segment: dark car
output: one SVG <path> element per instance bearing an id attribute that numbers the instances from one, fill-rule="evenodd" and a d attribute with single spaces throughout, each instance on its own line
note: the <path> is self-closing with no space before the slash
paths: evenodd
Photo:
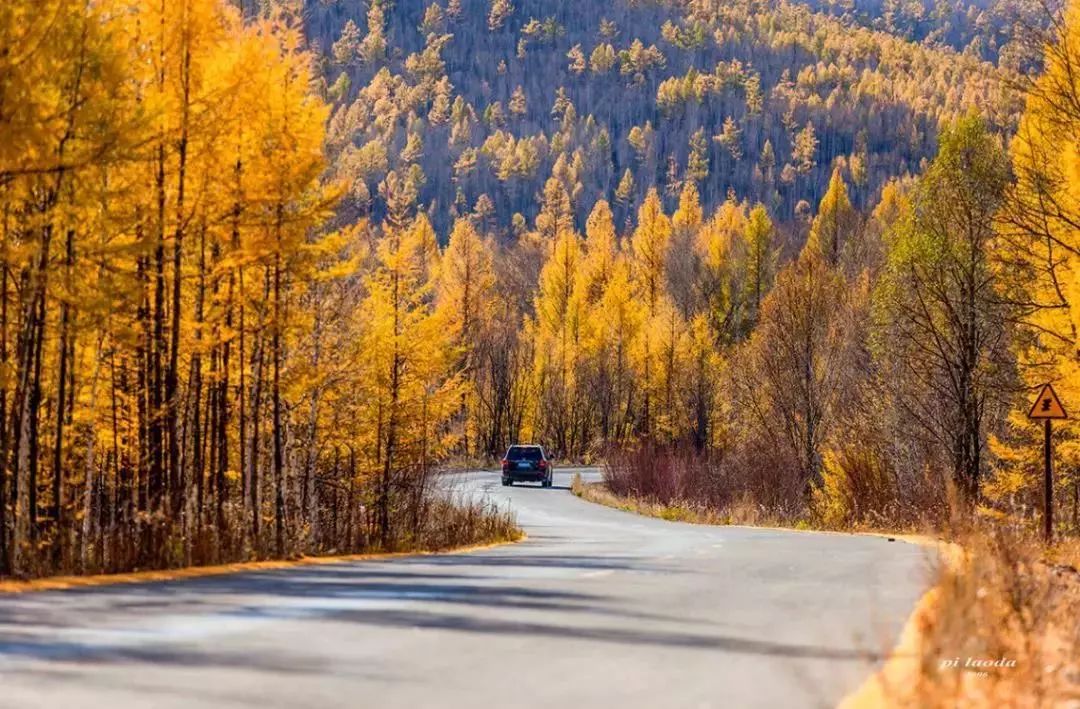
<path id="1" fill-rule="evenodd" d="M 553 468 L 552 462 L 540 445 L 513 445 L 508 450 L 502 461 L 502 484 L 507 487 L 515 482 L 540 482 L 542 487 L 551 487 Z"/>

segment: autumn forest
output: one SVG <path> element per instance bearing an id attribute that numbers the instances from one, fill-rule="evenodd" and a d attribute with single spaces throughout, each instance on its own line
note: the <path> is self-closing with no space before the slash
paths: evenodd
<path id="1" fill-rule="evenodd" d="M 660 461 L 633 479 L 632 494 L 756 510 L 792 525 L 901 527 L 969 508 L 1035 521 L 1041 506 L 1041 431 L 1025 414 L 1043 381 L 1080 411 L 1080 344 L 1071 305 L 1080 295 L 1080 9 L 1014 0 L 790 2 L 786 0 L 619 0 L 610 3 L 469 0 L 11 0 L 0 4 L 0 577 L 107 572 L 358 551 L 436 548 L 509 536 L 514 522 L 501 510 L 447 496 L 437 481 L 447 466 L 491 464 L 515 441 L 541 441 L 560 461 Z M 1080 428 L 1057 427 L 1057 533 L 1080 534 Z"/>

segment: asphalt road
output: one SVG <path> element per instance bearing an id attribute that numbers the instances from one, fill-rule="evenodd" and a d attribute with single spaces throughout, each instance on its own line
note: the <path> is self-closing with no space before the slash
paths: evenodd
<path id="1" fill-rule="evenodd" d="M 317 566 L 187 580 L 0 597 L 0 706 L 7 707 L 398 707 L 832 707 L 870 673 L 893 642 L 926 583 L 926 554 L 919 547 L 874 537 L 686 525 L 645 518 L 583 502 L 567 492 L 570 472 L 558 473 L 553 490 L 527 486 L 501 488 L 496 473 L 464 475 L 459 485 L 511 505 L 530 538 L 523 543 L 465 553 Z"/>

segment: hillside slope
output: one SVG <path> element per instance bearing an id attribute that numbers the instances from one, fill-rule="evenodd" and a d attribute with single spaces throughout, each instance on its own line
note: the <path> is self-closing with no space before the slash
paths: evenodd
<path id="1" fill-rule="evenodd" d="M 346 217 L 385 216 L 389 202 L 415 202 L 445 235 L 454 215 L 479 211 L 482 223 L 501 233 L 530 226 L 541 204 L 547 179 L 557 177 L 572 201 L 579 229 L 596 198 L 606 198 L 616 206 L 618 224 L 634 212 L 650 186 L 664 187 L 671 207 L 683 181 L 697 181 L 705 207 L 716 206 L 729 194 L 764 203 L 778 221 L 786 222 L 819 202 L 834 166 L 842 167 L 856 205 L 868 206 L 890 177 L 916 173 L 933 152 L 940 123 L 976 108 L 1007 132 L 1021 106 L 1004 81 L 1023 60 L 1020 46 L 1001 46 L 1001 35 L 1017 12 L 956 6 L 950 12 L 966 21 L 950 20 L 943 9 L 932 20 L 904 22 L 904 14 L 926 16 L 906 5 L 901 12 L 868 4 L 817 11 L 808 5 L 760 0 L 580 3 L 527 0 L 444 0 L 433 2 L 322 0 L 304 11 L 309 39 L 322 50 L 326 93 L 337 105 L 330 129 L 337 173 L 351 186 Z"/>

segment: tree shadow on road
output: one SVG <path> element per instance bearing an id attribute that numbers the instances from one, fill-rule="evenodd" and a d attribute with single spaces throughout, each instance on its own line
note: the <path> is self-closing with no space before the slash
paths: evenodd
<path id="1" fill-rule="evenodd" d="M 454 556 L 428 556 L 400 559 L 391 564 L 349 563 L 178 580 L 167 583 L 128 584 L 38 593 L 4 599 L 0 606 L 0 660 L 17 658 L 108 663 L 137 661 L 158 664 L 228 666 L 233 660 L 217 651 L 181 649 L 193 636 L 171 637 L 160 629 L 160 619 L 209 627 L 232 620 L 269 621 L 295 619 L 361 619 L 369 611 L 402 611 L 434 604 L 470 608 L 615 617 L 621 621 L 678 620 L 665 615 L 629 610 L 605 594 L 525 585 L 511 567 L 555 569 L 562 573 L 640 569 L 648 566 L 636 557 L 612 557 L 525 555 L 506 556 L 471 554 Z M 244 663 L 257 666 L 261 659 L 249 658 Z M 275 663 L 264 669 L 277 670 Z"/>
<path id="2" fill-rule="evenodd" d="M 338 676 L 344 670 L 336 663 L 327 662 L 319 643 L 298 645 L 274 639 L 291 635 L 281 623 L 312 621 L 331 624 L 298 627 L 356 627 L 337 637 L 337 642 L 355 643 L 358 651 L 387 637 L 386 631 L 426 631 L 460 637 L 541 639 L 591 643 L 600 648 L 615 646 L 774 658 L 795 675 L 823 663 L 850 668 L 880 661 L 880 654 L 844 645 L 842 637 L 823 644 L 802 642 L 797 636 L 780 639 L 748 630 L 736 633 L 716 622 L 704 622 L 676 608 L 637 610 L 633 594 L 615 595 L 607 584 L 608 574 L 625 573 L 641 579 L 686 572 L 654 559 L 629 555 L 522 553 L 534 547 L 517 547 L 514 554 L 498 548 L 465 554 L 406 557 L 389 562 L 351 562 L 152 583 L 78 589 L 10 597 L 0 602 L 0 666 L 18 669 L 22 660 L 30 672 L 44 670 L 68 673 L 73 682 L 94 674 L 94 668 L 120 667 L 133 669 L 125 685 L 134 692 L 141 667 L 222 670 L 253 673 L 268 679 L 275 675 Z M 222 631 L 222 642 L 197 635 L 200 627 L 216 633 L 219 626 L 235 629 Z M 594 576 L 596 581 L 571 591 L 565 580 Z M 182 631 L 173 636 L 160 626 L 163 620 Z M 812 692 L 816 681 L 806 678 L 807 689 Z"/>
<path id="3" fill-rule="evenodd" d="M 347 612 L 333 614 L 334 620 L 354 622 L 382 627 L 432 628 L 482 634 L 510 634 L 603 642 L 718 651 L 791 658 L 875 662 L 882 658 L 878 653 L 854 649 L 741 638 L 736 636 L 673 632 L 665 630 L 650 630 L 622 627 L 571 626 L 450 614 L 393 611 Z"/>

